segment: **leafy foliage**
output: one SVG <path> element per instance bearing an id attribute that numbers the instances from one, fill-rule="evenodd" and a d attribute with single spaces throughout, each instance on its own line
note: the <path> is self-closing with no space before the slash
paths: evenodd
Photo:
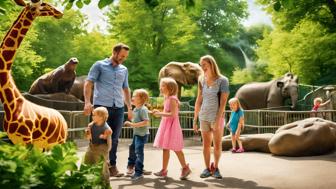
<path id="1" fill-rule="evenodd" d="M 85 3 L 86 5 L 91 3 L 91 0 L 64 0 L 62 5 L 66 5 L 67 10 L 68 9 L 72 8 L 74 4 L 79 8 L 82 8 Z M 98 3 L 98 7 L 101 9 L 113 3 L 118 0 L 99 0 Z M 161 1 L 162 0 L 144 0 L 142 1 L 148 5 L 148 6 L 153 8 L 159 5 Z M 186 6 L 186 7 L 190 7 L 195 5 L 195 0 L 180 0 L 180 4 Z M 131 1 L 133 0 L 129 0 L 127 1 Z"/>
<path id="2" fill-rule="evenodd" d="M 88 72 L 93 63 L 97 61 L 98 60 L 111 56 L 112 50 L 112 45 L 110 44 L 115 44 L 117 43 L 114 39 L 107 35 L 102 35 L 104 34 L 94 31 L 93 32 L 86 34 L 81 34 L 74 36 L 74 38 L 71 42 L 71 46 L 72 48 L 70 50 L 73 55 L 77 57 L 80 62 L 77 68 L 76 74 L 79 76 L 80 75 L 87 75 Z"/>
<path id="3" fill-rule="evenodd" d="M 92 165 L 88 166 L 83 163 L 79 168 L 76 163 L 79 159 L 76 155 L 76 148 L 73 142 L 55 146 L 50 152 L 43 152 L 33 147 L 26 147 L 19 145 L 12 145 L 0 141 L 1 148 L 0 149 L 0 181 L 2 188 L 48 188 L 105 188 L 109 188 L 109 186 L 104 186 L 101 175 L 102 163 L 96 166 Z"/>
<path id="4" fill-rule="evenodd" d="M 229 0 L 225 1 L 219 0 L 214 0 L 212 1 L 202 1 L 202 5 L 200 9 L 200 12 L 196 15 L 194 20 L 198 21 L 200 27 L 204 35 L 208 41 L 208 45 L 213 46 L 217 46 L 224 42 L 225 44 L 229 41 L 233 41 L 237 36 L 236 34 L 242 27 L 241 23 L 242 19 L 247 18 L 247 3 L 243 1 Z"/>
<path id="5" fill-rule="evenodd" d="M 332 75 L 336 69 L 336 55 L 334 52 L 335 47 L 336 19 L 336 2 L 332 0 L 295 1 L 289 0 L 276 1 L 281 4 L 278 10 L 272 8 L 272 4 L 273 0 L 259 0 L 259 2 L 267 7 L 266 10 L 272 14 L 273 22 L 275 25 L 275 30 L 265 37 L 265 39 L 259 42 L 260 46 L 257 53 L 261 61 L 268 64 L 267 71 L 274 76 L 279 76 L 289 71 L 299 74 L 300 82 L 317 85 L 326 84 L 332 84 L 336 81 Z"/>
<path id="6" fill-rule="evenodd" d="M 331 84 L 336 81 L 332 76 L 336 69 L 336 54 L 334 53 L 336 38 L 335 39 L 336 33 L 328 33 L 326 28 L 324 28 L 321 24 L 307 20 L 303 20 L 290 32 L 276 30 L 268 36 L 265 40 L 261 42 L 261 47 L 258 51 L 261 59 L 267 60 L 268 64 L 268 71 L 273 75 L 278 76 L 282 75 L 286 72 L 289 71 L 300 74 L 300 78 L 301 82 L 312 84 Z M 319 80 L 324 77 L 328 77 L 330 81 L 323 80 Z"/>
<path id="7" fill-rule="evenodd" d="M 287 30 L 287 31 L 292 29 L 303 19 L 308 19 L 313 21 L 318 22 L 328 28 L 335 30 L 336 18 L 336 2 L 333 0 L 312 0 L 308 1 L 302 0 L 258 0 L 259 3 L 266 6 L 266 10 L 272 15 L 274 25 L 275 24 L 282 29 Z"/>
<path id="8" fill-rule="evenodd" d="M 1 1 L 0 2 L 0 16 L 5 15 L 12 4 L 10 1 L 11 0 L 3 0 Z"/>
<path id="9" fill-rule="evenodd" d="M 259 81 L 268 81 L 272 79 L 272 75 L 268 74 L 267 70 L 267 64 L 259 62 L 251 69 L 245 68 L 236 68 L 234 71 L 230 81 L 231 81 L 232 84 L 241 84 Z"/>
<path id="10" fill-rule="evenodd" d="M 79 12 L 70 10 L 70 11 L 65 12 L 63 18 L 59 20 L 52 18 L 45 18 L 36 20 L 36 23 L 34 23 L 34 27 L 38 34 L 38 38 L 32 42 L 33 47 L 35 51 L 46 59 L 34 70 L 35 78 L 36 78 L 48 71 L 48 70 L 56 68 L 61 65 L 65 63 L 69 59 L 76 56 L 71 49 L 73 49 L 72 42 L 76 35 L 83 33 L 84 31 L 82 24 L 83 22 L 83 18 Z"/>

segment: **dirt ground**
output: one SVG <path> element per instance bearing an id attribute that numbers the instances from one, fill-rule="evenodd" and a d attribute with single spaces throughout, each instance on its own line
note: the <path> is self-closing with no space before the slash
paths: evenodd
<path id="1" fill-rule="evenodd" d="M 112 189 L 137 188 L 135 189 L 154 188 L 182 188 L 186 189 L 191 188 L 227 188 L 266 189 L 327 189 L 336 188 L 336 152 L 322 156 L 302 157 L 281 157 L 263 153 L 251 152 L 247 152 L 239 154 L 234 154 L 225 150 L 222 155 L 219 167 L 224 179 L 216 179 L 211 177 L 204 179 L 198 177 L 204 168 L 202 152 L 202 147 L 200 142 L 192 142 L 192 144 L 186 144 L 184 151 L 186 159 L 190 165 L 192 172 L 188 180 L 182 182 L 179 178 L 181 169 L 175 153 L 171 153 L 168 169 L 168 178 L 164 179 L 158 179 L 153 175 L 145 176 L 141 181 L 133 182 L 127 177 L 110 177 Z M 151 143 L 146 145 L 145 150 L 145 169 L 155 172 L 161 170 L 162 151 L 158 149 L 153 148 Z M 122 140 L 119 145 L 117 156 L 118 156 L 117 163 L 118 169 L 123 172 L 126 172 L 126 168 L 128 155 L 128 145 L 131 141 Z M 79 156 L 83 157 L 87 144 L 82 142 L 79 146 Z"/>

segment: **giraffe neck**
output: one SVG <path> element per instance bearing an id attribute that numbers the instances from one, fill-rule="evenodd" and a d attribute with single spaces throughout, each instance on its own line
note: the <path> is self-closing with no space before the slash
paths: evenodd
<path id="1" fill-rule="evenodd" d="M 1 44 L 0 51 L 1 51 L 0 62 L 0 72 L 6 72 L 10 71 L 16 53 L 21 43 L 27 32 L 31 26 L 33 21 L 35 18 L 35 14 L 30 7 L 31 6 L 26 6 L 21 12 L 20 14 L 10 29 L 5 36 Z"/>
<path id="2" fill-rule="evenodd" d="M 9 105 L 6 107 L 13 107 L 12 102 L 18 98 L 22 96 L 15 84 L 13 79 L 11 75 L 11 67 L 16 54 L 17 50 L 35 18 L 34 8 L 29 7 L 31 6 L 26 6 L 22 11 L 10 29 L 5 36 L 1 44 L 0 49 L 0 99 L 4 105 Z"/>

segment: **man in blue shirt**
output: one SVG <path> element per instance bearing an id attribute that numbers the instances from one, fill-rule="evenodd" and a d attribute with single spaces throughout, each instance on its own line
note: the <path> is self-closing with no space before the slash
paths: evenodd
<path id="1" fill-rule="evenodd" d="M 129 48 L 126 44 L 119 43 L 113 47 L 113 51 L 111 57 L 98 61 L 92 65 L 84 85 L 84 97 L 85 99 L 84 114 L 89 116 L 94 108 L 100 106 L 107 107 L 109 114 L 107 122 L 113 131 L 112 138 L 112 147 L 109 154 L 110 166 L 110 176 L 114 176 L 119 177 L 124 175 L 119 172 L 116 166 L 116 161 L 117 157 L 116 155 L 118 144 L 118 140 L 124 120 L 124 102 L 128 109 L 128 119 L 132 119 L 132 111 L 130 99 L 130 91 L 128 83 L 128 69 L 122 64 L 128 56 Z M 93 95 L 93 103 L 91 102 L 92 90 L 94 86 Z"/>

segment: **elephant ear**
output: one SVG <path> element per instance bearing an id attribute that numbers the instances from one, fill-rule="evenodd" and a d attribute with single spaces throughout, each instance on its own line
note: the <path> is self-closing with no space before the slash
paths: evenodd
<path id="1" fill-rule="evenodd" d="M 183 64 L 174 62 L 175 63 L 170 63 L 163 67 L 160 72 L 159 75 L 159 79 L 165 77 L 170 77 L 174 79 L 177 82 L 182 84 L 186 84 L 187 82 L 186 78 L 186 74 L 183 70 Z"/>

